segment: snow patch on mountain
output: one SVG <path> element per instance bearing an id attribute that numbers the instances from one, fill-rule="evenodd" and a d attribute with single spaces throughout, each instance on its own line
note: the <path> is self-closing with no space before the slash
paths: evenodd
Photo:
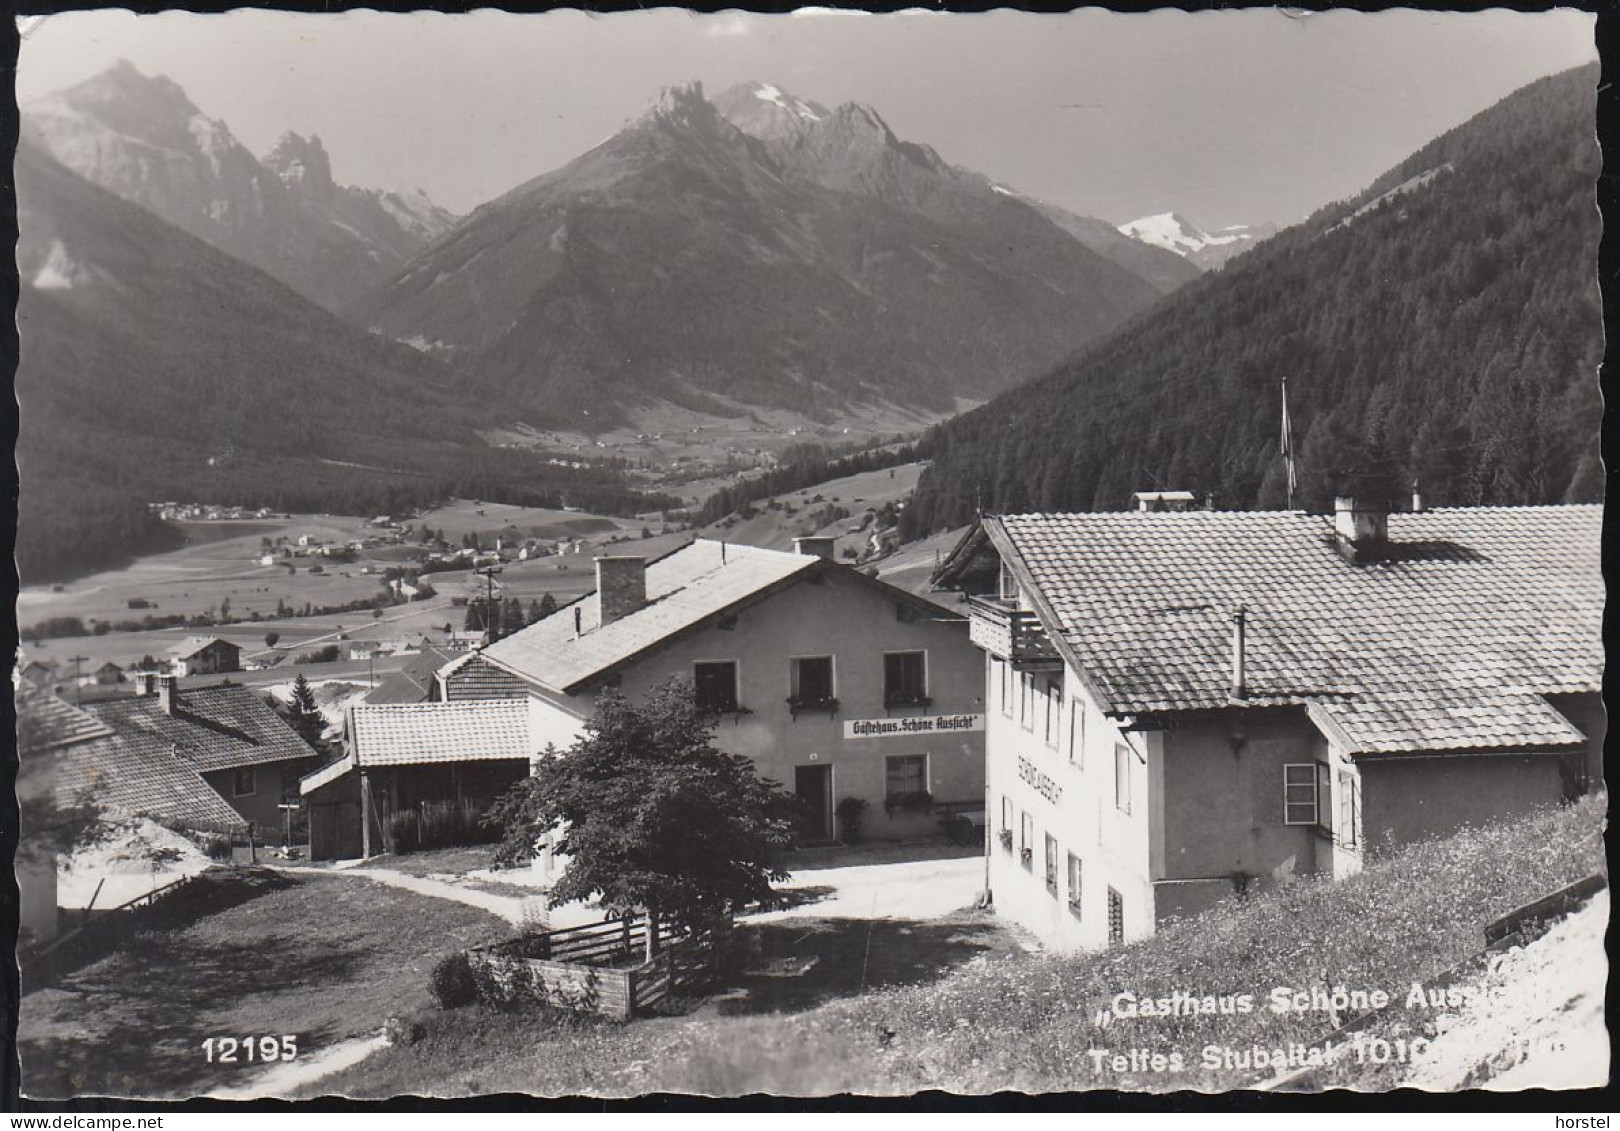
<path id="1" fill-rule="evenodd" d="M 1143 217 L 1118 226 L 1118 231 L 1127 236 L 1156 247 L 1173 252 L 1205 268 L 1214 268 L 1249 246 L 1273 234 L 1274 230 L 1270 225 L 1258 228 L 1246 225 L 1233 225 L 1207 232 L 1175 212 L 1167 212 Z"/>
<path id="2" fill-rule="evenodd" d="M 1119 231 L 1126 235 L 1180 254 L 1187 255 L 1207 247 L 1229 244 L 1245 238 L 1246 229 L 1239 227 L 1221 229 L 1215 233 L 1207 233 L 1172 211 L 1138 219 L 1119 226 Z"/>
<path id="3" fill-rule="evenodd" d="M 761 83 L 754 88 L 755 98 L 768 102 L 811 121 L 820 121 L 821 117 L 807 104 L 797 98 L 785 97 L 780 89 L 771 84 Z"/>
<path id="4" fill-rule="evenodd" d="M 86 280 L 88 273 L 71 257 L 60 239 L 53 239 L 44 262 L 31 280 L 32 286 L 40 290 L 67 290 Z"/>

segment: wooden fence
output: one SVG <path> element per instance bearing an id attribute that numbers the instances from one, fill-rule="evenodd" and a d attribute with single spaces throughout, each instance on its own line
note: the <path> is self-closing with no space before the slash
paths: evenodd
<path id="1" fill-rule="evenodd" d="M 697 987 L 713 974 L 718 932 L 714 929 L 696 932 L 664 927 L 660 931 L 660 948 L 651 960 L 644 959 L 648 926 L 645 918 L 636 917 L 536 934 L 466 952 L 482 997 L 501 1002 L 534 1001 L 542 1005 L 626 1021 L 676 992 Z"/>
<path id="2" fill-rule="evenodd" d="M 198 875 L 187 875 L 114 907 L 95 911 L 85 910 L 79 922 L 39 947 L 18 955 L 20 971 L 34 987 L 54 980 L 63 973 L 92 961 L 120 945 L 135 932 L 148 924 L 153 910 L 196 882 Z"/>

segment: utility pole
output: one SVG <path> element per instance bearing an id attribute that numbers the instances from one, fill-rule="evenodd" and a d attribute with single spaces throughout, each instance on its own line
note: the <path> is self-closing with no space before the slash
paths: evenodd
<path id="1" fill-rule="evenodd" d="M 88 657 L 78 655 L 69 658 L 75 669 L 74 681 L 75 693 L 75 700 L 76 704 L 82 704 L 82 671 L 81 664 L 88 661 Z"/>
<path id="2" fill-rule="evenodd" d="M 485 640 L 486 644 L 492 642 L 494 638 L 494 631 L 491 611 L 494 606 L 493 597 L 493 591 L 495 583 L 495 575 L 502 572 L 502 567 L 494 565 L 474 569 L 475 574 L 480 574 L 484 576 L 486 581 L 486 597 L 484 603 L 484 618 Z"/>

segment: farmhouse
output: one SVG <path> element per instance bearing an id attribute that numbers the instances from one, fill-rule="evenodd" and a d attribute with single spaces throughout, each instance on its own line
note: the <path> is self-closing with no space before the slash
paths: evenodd
<path id="1" fill-rule="evenodd" d="M 983 817 L 983 664 L 968 640 L 966 618 L 831 560 L 832 539 L 802 539 L 793 553 L 698 540 L 650 563 L 640 557 L 598 557 L 596 590 L 500 641 L 445 665 L 435 675 L 435 700 L 410 717 L 424 729 L 442 712 L 468 702 L 508 701 L 524 703 L 527 754 L 568 747 L 582 732 L 601 690 L 614 687 L 635 701 L 672 676 L 689 680 L 700 700 L 718 714 L 717 745 L 753 760 L 763 776 L 776 780 L 804 801 L 807 838 L 828 839 L 840 833 L 834 813 L 846 797 L 867 803 L 861 831 L 878 839 L 937 834 L 944 813 Z M 350 734 L 364 727 L 356 707 Z M 306 795 L 328 783 L 303 783 Z M 353 765 L 366 765 L 362 749 Z"/>
<path id="2" fill-rule="evenodd" d="M 241 648 L 232 642 L 216 637 L 193 636 L 169 650 L 174 673 L 180 677 L 241 671 L 240 659 Z"/>
<path id="3" fill-rule="evenodd" d="M 1572 798 L 1600 779 L 1603 732 L 1599 507 L 1461 509 L 1397 515 L 1342 498 L 1332 519 L 1297 512 L 1060 514 L 986 517 L 963 538 L 936 574 L 936 583 L 970 593 L 973 640 L 987 654 L 987 792 L 997 833 L 987 868 L 997 909 L 1057 947 L 1093 947 L 1150 935 L 1158 923 L 1293 874 L 1345 875 L 1359 870 L 1364 853 Z"/>
<path id="4" fill-rule="evenodd" d="M 281 826 L 279 805 L 289 797 L 297 798 L 296 782 L 321 759 L 292 728 L 250 689 L 237 685 L 180 689 L 174 676 L 157 676 L 137 681 L 141 694 L 84 705 L 83 711 L 107 732 L 64 751 L 57 768 L 56 794 L 64 805 L 86 794 L 102 807 L 122 815 L 142 816 L 196 830 L 237 832 L 251 823 L 270 830 Z"/>
<path id="5" fill-rule="evenodd" d="M 123 669 L 117 664 L 109 661 L 97 668 L 94 674 L 94 682 L 99 685 L 111 685 L 125 682 L 125 674 Z"/>
<path id="6" fill-rule="evenodd" d="M 53 662 L 48 662 L 37 660 L 31 660 L 21 667 L 20 675 L 22 679 L 37 687 L 45 687 L 58 677 L 57 665 Z"/>

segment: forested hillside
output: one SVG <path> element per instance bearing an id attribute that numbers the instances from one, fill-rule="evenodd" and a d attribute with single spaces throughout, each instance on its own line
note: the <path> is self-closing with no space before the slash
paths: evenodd
<path id="1" fill-rule="evenodd" d="M 1050 374 L 940 427 L 931 439 L 935 459 L 904 519 L 909 537 L 965 521 L 976 506 L 995 511 L 1121 509 L 1135 489 L 1173 488 L 1213 495 L 1219 508 L 1284 506 L 1286 481 L 1279 449 L 1282 380 L 1287 377 L 1300 481 L 1299 504 L 1323 508 L 1337 489 L 1406 491 L 1415 478 L 1431 505 L 1550 503 L 1601 498 L 1599 363 L 1604 342 L 1595 262 L 1600 228 L 1594 189 L 1600 161 L 1594 134 L 1596 66 L 1549 77 L 1523 89 L 1424 147 L 1354 200 L 1333 204 L 1212 274 L 1186 285 L 1151 311 Z"/>
<path id="2" fill-rule="evenodd" d="M 166 530 L 150 518 L 144 503 L 166 499 L 341 513 L 392 512 L 455 495 L 534 505 L 569 503 L 606 510 L 653 509 L 676 501 L 636 495 L 613 470 L 556 466 L 531 453 L 489 447 L 477 436 L 478 412 L 436 360 L 347 325 L 269 277 L 83 179 L 25 141 L 17 150 L 15 170 L 21 233 L 18 245 L 20 358 L 15 386 L 22 420 L 16 456 L 21 478 L 18 561 L 25 583 L 80 574 L 162 546 Z"/>

